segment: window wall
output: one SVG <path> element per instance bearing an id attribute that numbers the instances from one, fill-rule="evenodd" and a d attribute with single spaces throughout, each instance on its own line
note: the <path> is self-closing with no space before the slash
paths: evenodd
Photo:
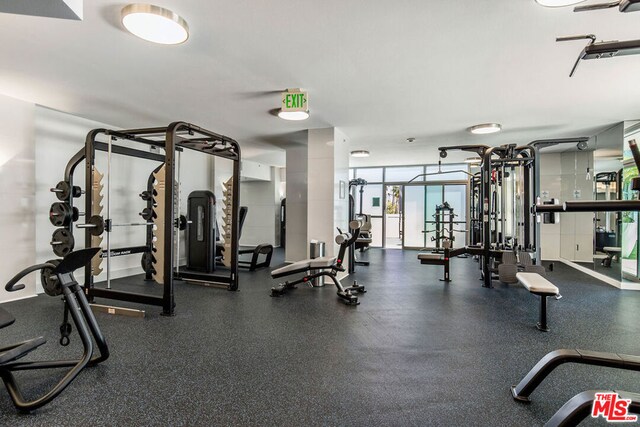
<path id="1" fill-rule="evenodd" d="M 363 187 L 361 203 L 360 187 L 354 187 L 355 211 L 371 215 L 372 223 L 373 247 L 387 247 L 389 241 L 401 238 L 403 248 L 412 248 L 419 249 L 435 246 L 431 240 L 434 236 L 432 220 L 436 205 L 441 204 L 446 201 L 455 209 L 456 221 L 461 221 L 456 227 L 454 246 L 463 246 L 466 242 L 466 235 L 464 231 L 468 228 L 463 222 L 467 222 L 468 190 L 468 164 L 448 164 L 443 166 L 433 165 L 422 165 L 351 168 L 349 172 L 350 179 L 359 178 L 365 179 L 369 184 Z M 401 210 L 393 202 L 393 212 L 389 211 L 390 201 L 388 188 L 399 187 L 401 196 Z"/>

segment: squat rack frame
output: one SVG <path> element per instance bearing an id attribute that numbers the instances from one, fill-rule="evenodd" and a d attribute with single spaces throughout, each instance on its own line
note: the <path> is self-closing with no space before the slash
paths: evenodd
<path id="1" fill-rule="evenodd" d="M 174 283 L 175 266 L 174 261 L 174 205 L 176 174 L 176 152 L 187 149 L 227 159 L 233 161 L 232 215 L 231 230 L 231 264 L 228 275 L 209 275 L 208 279 L 213 282 L 226 284 L 229 290 L 238 290 L 238 238 L 239 194 L 241 151 L 238 142 L 228 137 L 185 122 L 177 121 L 165 127 L 158 127 L 124 130 L 119 131 L 101 128 L 90 131 L 86 137 L 84 155 L 86 161 L 85 186 L 85 197 L 86 213 L 91 212 L 93 196 L 93 170 L 95 166 L 96 150 L 103 151 L 111 150 L 112 153 L 164 162 L 166 170 L 165 184 L 164 227 L 164 234 L 171 237 L 164 240 L 163 287 L 162 296 L 100 288 L 95 287 L 90 265 L 85 267 L 85 276 L 84 289 L 90 301 L 97 297 L 152 305 L 161 306 L 163 315 L 172 316 L 175 310 Z M 124 146 L 105 143 L 96 139 L 101 136 L 110 139 L 118 139 L 140 143 L 164 149 L 165 155 L 152 153 Z M 85 247 L 91 247 L 91 233 L 85 232 Z M 108 259 L 112 254 L 106 253 Z"/>

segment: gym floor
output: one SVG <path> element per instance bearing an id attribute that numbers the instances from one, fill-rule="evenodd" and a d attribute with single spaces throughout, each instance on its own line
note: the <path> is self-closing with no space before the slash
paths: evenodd
<path id="1" fill-rule="evenodd" d="M 547 277 L 561 289 L 562 300 L 549 299 L 550 333 L 541 333 L 534 327 L 538 314 L 538 299 L 520 286 L 495 283 L 494 290 L 480 287 L 478 264 L 471 259 L 452 259 L 452 284 L 441 283 L 442 266 L 421 266 L 412 251 L 372 249 L 362 256 L 371 260 L 371 267 L 359 267 L 355 277 L 370 291 L 360 297 L 361 306 L 344 306 L 331 286 L 313 289 L 302 286 L 281 298 L 269 298 L 269 289 L 274 283 L 266 270 L 241 274 L 240 293 L 177 283 L 177 315 L 172 318 L 160 317 L 158 307 L 147 307 L 147 318 L 139 319 L 98 314 L 98 320 L 111 348 L 111 358 L 102 365 L 84 371 L 55 401 L 31 414 L 17 414 L 5 392 L 0 392 L 0 426 L 200 426 L 231 425 L 324 426 L 333 425 L 370 426 L 394 425 L 409 426 L 540 426 L 571 397 L 584 390 L 606 388 L 639 392 L 640 373 L 618 371 L 606 368 L 564 365 L 551 375 L 532 396 L 531 405 L 513 402 L 509 391 L 545 353 L 558 348 L 578 348 L 640 355 L 640 292 L 620 291 L 558 263 Z M 27 358 L 69 357 L 80 349 L 77 334 L 72 334 L 72 345 L 62 349 L 57 343 L 63 307 L 58 298 L 42 296 L 3 305 L 18 318 L 13 326 L 0 330 L 0 342 L 8 343 L 45 334 L 49 342 Z M 38 392 L 42 383 L 51 384 L 46 375 L 29 373 L 21 377 L 29 393 Z M 278 251 L 272 265 L 282 263 L 282 251 Z M 590 419 L 584 425 L 606 425 Z"/>

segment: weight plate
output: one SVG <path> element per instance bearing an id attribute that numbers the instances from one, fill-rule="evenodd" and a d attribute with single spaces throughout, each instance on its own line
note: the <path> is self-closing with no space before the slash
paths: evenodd
<path id="1" fill-rule="evenodd" d="M 60 202 L 56 202 L 51 205 L 49 216 L 50 221 L 54 226 L 59 227 L 65 227 L 69 225 L 72 221 L 73 211 L 71 207 L 68 203 Z"/>
<path id="2" fill-rule="evenodd" d="M 153 267 L 153 263 L 151 253 L 147 252 L 144 252 L 141 259 L 141 264 L 142 268 L 145 273 L 150 273 L 152 274 L 154 270 Z"/>
<path id="3" fill-rule="evenodd" d="M 153 213 L 153 212 L 151 208 L 144 208 L 140 214 L 140 215 L 143 219 L 148 221 L 152 219 Z"/>
<path id="4" fill-rule="evenodd" d="M 64 181 L 59 181 L 55 188 L 57 190 L 55 193 L 57 198 L 61 201 L 66 201 L 69 199 L 70 193 L 70 187 L 68 183 Z"/>
<path id="5" fill-rule="evenodd" d="M 52 269 L 48 268 L 41 269 L 41 283 L 46 294 L 52 296 L 57 296 L 62 294 L 62 289 L 59 283 L 59 281 L 56 275 L 52 274 Z M 47 261 L 47 262 L 56 266 L 62 261 L 60 259 L 56 259 Z"/>
<path id="6" fill-rule="evenodd" d="M 69 230 L 62 228 L 55 230 L 53 234 L 51 243 L 53 251 L 56 255 L 60 257 L 64 257 L 73 250 L 75 243 L 74 238 L 72 234 Z"/>
<path id="7" fill-rule="evenodd" d="M 89 224 L 95 225 L 95 227 L 88 228 L 86 229 L 91 235 L 95 236 L 99 236 L 103 234 L 105 229 L 105 225 L 102 216 L 98 215 L 92 215 L 87 222 Z"/>

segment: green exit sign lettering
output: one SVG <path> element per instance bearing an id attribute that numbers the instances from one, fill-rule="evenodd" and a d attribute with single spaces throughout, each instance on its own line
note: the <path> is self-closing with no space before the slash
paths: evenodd
<path id="1" fill-rule="evenodd" d="M 308 111 L 308 97 L 307 93 L 297 90 L 289 90 L 282 93 L 282 104 L 281 109 L 283 112 Z"/>

